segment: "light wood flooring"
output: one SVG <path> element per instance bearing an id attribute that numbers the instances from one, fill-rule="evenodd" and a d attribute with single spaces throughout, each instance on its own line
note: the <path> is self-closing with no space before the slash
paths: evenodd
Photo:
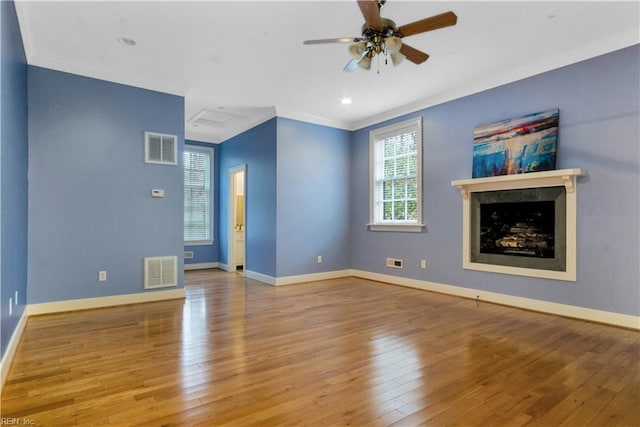
<path id="1" fill-rule="evenodd" d="M 422 425 L 445 426 L 640 426 L 640 332 L 352 278 L 280 287 L 267 286 L 218 269 L 185 273 L 187 299 L 34 317 L 29 319 L 2 395 L 2 417 L 19 417 L 40 426 L 96 425 L 191 426 L 353 426 Z"/>

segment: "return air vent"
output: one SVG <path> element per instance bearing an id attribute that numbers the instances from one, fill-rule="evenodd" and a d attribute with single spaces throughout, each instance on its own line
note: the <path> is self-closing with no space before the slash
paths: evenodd
<path id="1" fill-rule="evenodd" d="M 184 259 L 193 259 L 194 257 L 194 251 L 185 251 L 184 254 Z"/>
<path id="2" fill-rule="evenodd" d="M 147 289 L 171 287 L 177 286 L 177 256 L 169 256 L 167 257 L 150 257 L 144 258 L 144 288 Z"/>
<path id="3" fill-rule="evenodd" d="M 169 165 L 177 165 L 177 136 L 149 132 L 145 132 L 145 162 L 149 163 Z"/>

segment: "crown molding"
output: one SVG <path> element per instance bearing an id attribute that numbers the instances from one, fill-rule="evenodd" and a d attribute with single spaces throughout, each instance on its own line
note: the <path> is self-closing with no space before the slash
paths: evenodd
<path id="1" fill-rule="evenodd" d="M 412 102 L 400 107 L 382 112 L 350 123 L 350 130 L 357 130 L 441 104 L 511 83 L 540 74 L 574 64 L 593 58 L 639 44 L 640 40 L 639 34 L 632 31 L 619 36 L 610 38 L 591 45 L 565 52 L 561 55 L 531 64 L 505 71 L 482 80 L 441 92 L 433 96 Z"/>
<path id="2" fill-rule="evenodd" d="M 314 124 L 346 130 L 350 131 L 354 130 L 352 124 L 346 121 L 340 121 L 309 114 L 287 109 L 277 108 L 277 113 L 278 117 L 301 121 Z"/>

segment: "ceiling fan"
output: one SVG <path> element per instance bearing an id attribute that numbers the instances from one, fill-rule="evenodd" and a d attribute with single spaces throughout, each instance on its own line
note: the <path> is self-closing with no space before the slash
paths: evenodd
<path id="1" fill-rule="evenodd" d="M 362 34 L 360 37 L 349 37 L 326 39 L 307 40 L 302 43 L 307 45 L 329 43 L 352 43 L 349 47 L 349 53 L 352 58 L 345 67 L 343 71 L 352 71 L 359 67 L 365 69 L 370 69 L 372 58 L 377 55 L 391 56 L 392 65 L 396 66 L 406 58 L 416 64 L 421 64 L 429 58 L 428 54 L 403 43 L 402 38 L 454 25 L 457 21 L 457 16 L 451 11 L 417 21 L 398 27 L 392 20 L 381 17 L 380 10 L 387 0 L 356 0 L 365 20 L 361 30 Z"/>

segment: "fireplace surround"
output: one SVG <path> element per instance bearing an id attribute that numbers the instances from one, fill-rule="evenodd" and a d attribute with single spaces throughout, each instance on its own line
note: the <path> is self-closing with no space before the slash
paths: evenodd
<path id="1" fill-rule="evenodd" d="M 576 188 L 577 178 L 585 174 L 580 168 L 559 170 L 453 181 L 451 185 L 459 189 L 463 202 L 463 268 L 484 271 L 570 281 L 576 281 Z"/>

